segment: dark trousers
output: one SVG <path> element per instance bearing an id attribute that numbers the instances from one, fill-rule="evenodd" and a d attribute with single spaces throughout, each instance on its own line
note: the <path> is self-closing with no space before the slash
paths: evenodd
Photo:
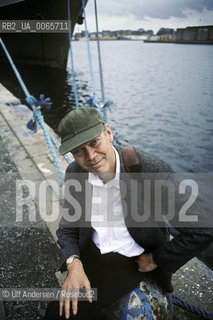
<path id="1" fill-rule="evenodd" d="M 73 316 L 71 308 L 70 311 L 71 315 L 69 319 L 82 320 L 103 320 L 105 319 L 103 314 L 101 313 L 101 309 L 97 302 L 92 301 L 92 304 L 88 302 L 84 301 L 79 301 L 78 306 L 78 311 L 77 315 Z M 47 309 L 46 308 L 45 320 L 66 320 L 65 316 L 64 311 L 62 317 L 59 317 L 59 304 L 58 300 L 53 302 L 49 303 Z"/>
<path id="2" fill-rule="evenodd" d="M 110 253 L 101 255 L 99 250 L 91 240 L 81 253 L 81 259 L 87 276 L 91 284 L 91 287 L 97 289 L 97 301 L 93 301 L 92 304 L 87 301 L 79 301 L 78 312 L 77 316 L 71 315 L 70 319 L 83 320 L 104 320 L 104 316 L 101 312 L 102 308 L 106 307 L 115 301 L 133 290 L 141 280 L 145 280 L 146 278 L 155 277 L 155 272 L 151 272 L 147 274 L 139 272 L 137 269 L 137 265 L 135 262 L 135 258 L 129 258 L 116 253 Z M 59 312 L 59 302 L 54 302 L 49 304 L 46 313 L 46 320 L 52 320 L 65 319 L 64 314 L 62 318 L 58 316 Z"/>

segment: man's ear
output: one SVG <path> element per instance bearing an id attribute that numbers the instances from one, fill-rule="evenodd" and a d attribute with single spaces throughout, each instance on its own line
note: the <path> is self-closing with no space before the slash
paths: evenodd
<path id="1" fill-rule="evenodd" d="M 106 129 L 106 133 L 109 138 L 109 141 L 112 142 L 113 140 L 113 134 L 111 129 L 109 125 L 107 124 L 105 124 Z"/>

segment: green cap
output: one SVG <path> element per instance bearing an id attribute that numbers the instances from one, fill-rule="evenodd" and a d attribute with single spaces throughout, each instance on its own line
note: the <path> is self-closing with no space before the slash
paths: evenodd
<path id="1" fill-rule="evenodd" d="M 83 144 L 95 138 L 101 134 L 103 130 L 104 121 L 97 109 L 90 107 L 82 107 L 72 111 L 65 116 L 61 121 L 58 127 L 58 132 L 61 137 L 61 145 L 59 149 L 60 154 L 63 155 L 69 152 Z"/>

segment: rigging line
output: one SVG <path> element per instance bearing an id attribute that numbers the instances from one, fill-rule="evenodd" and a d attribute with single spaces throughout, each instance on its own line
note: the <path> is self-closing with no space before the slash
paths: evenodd
<path id="1" fill-rule="evenodd" d="M 26 96 L 26 101 L 31 105 L 35 117 L 43 131 L 44 136 L 46 141 L 53 160 L 55 166 L 62 184 L 63 184 L 64 178 L 62 170 L 60 165 L 50 137 L 50 133 L 48 132 L 42 115 L 40 109 L 37 109 L 32 96 L 31 96 L 22 79 L 6 47 L 3 42 L 3 41 L 0 36 L 0 43 L 6 55 L 15 74 L 19 83 L 23 90 Z"/>
<path id="2" fill-rule="evenodd" d="M 15 74 L 24 92 L 27 98 L 28 97 L 30 96 L 30 94 L 23 81 L 11 57 L 5 46 L 1 37 L 0 38 L 0 42 L 5 53 L 8 59 Z"/>
<path id="3" fill-rule="evenodd" d="M 102 96 L 102 101 L 103 105 L 105 101 L 104 84 L 103 76 L 102 65 L 101 53 L 100 46 L 99 31 L 98 22 L 97 5 L 97 4 L 96 0 L 94 0 L 95 14 L 96 26 L 96 30 L 97 46 L 98 50 L 99 66 L 100 80 Z"/>
<path id="4" fill-rule="evenodd" d="M 96 101 L 97 99 L 98 101 L 97 97 L 95 83 L 94 73 L 93 69 L 92 62 L 91 54 L 89 41 L 88 32 L 86 18 L 85 7 L 84 0 L 82 0 L 82 6 L 83 8 L 84 18 L 85 32 L 87 45 L 88 55 L 90 71 L 92 84 L 93 90 L 93 95 Z"/>
<path id="5" fill-rule="evenodd" d="M 99 66 L 100 81 L 102 97 L 102 102 L 104 106 L 105 101 L 104 84 L 103 76 L 102 63 L 101 55 L 100 44 L 99 33 L 98 22 L 97 5 L 96 0 L 94 0 L 95 14 L 96 26 L 96 30 L 97 46 L 98 50 Z M 107 115 L 106 108 L 103 108 L 103 117 L 105 122 L 107 122 Z"/>
<path id="6" fill-rule="evenodd" d="M 76 80 L 75 75 L 74 67 L 74 63 L 72 47 L 72 40 L 71 27 L 70 10 L 70 0 L 68 0 L 68 21 L 69 37 L 69 45 L 70 49 L 71 65 L 73 81 L 74 90 L 75 98 L 76 109 L 80 108 L 79 107 L 78 96 Z"/>

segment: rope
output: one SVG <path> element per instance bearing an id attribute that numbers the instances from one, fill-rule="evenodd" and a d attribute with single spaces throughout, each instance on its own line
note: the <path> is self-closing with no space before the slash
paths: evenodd
<path id="1" fill-rule="evenodd" d="M 74 65 L 74 61 L 72 47 L 72 42 L 71 25 L 70 8 L 70 0 L 68 0 L 68 21 L 69 37 L 69 44 L 70 50 L 71 64 L 72 74 L 74 90 L 75 98 L 76 109 L 80 108 L 79 107 L 78 96 L 76 80 L 75 76 Z"/>
<path id="2" fill-rule="evenodd" d="M 30 97 L 26 99 L 29 101 L 27 101 L 30 105 L 32 104 L 38 107 L 36 108 L 38 109 L 41 107 L 45 107 L 48 111 L 50 108 L 52 103 L 51 103 L 49 98 L 44 99 L 44 95 L 40 95 L 40 101 L 37 101 L 34 96 L 30 96 Z M 31 118 L 27 124 L 27 128 L 31 130 L 35 133 L 37 132 L 37 122 L 34 115 L 32 120 Z M 50 138 L 53 144 L 56 148 L 58 150 L 60 145 L 59 144 L 57 140 L 49 133 Z M 64 159 L 69 163 L 73 162 L 72 161 L 72 159 L 67 155 L 63 155 Z"/>
<path id="3" fill-rule="evenodd" d="M 59 149 L 59 145 L 60 146 L 57 140 L 51 135 L 50 136 L 51 140 L 53 144 L 54 144 L 57 149 Z M 68 154 L 66 154 L 62 156 L 64 157 L 64 158 L 67 162 L 69 164 L 73 161 Z"/>
<path id="4" fill-rule="evenodd" d="M 91 54 L 89 40 L 87 25 L 86 18 L 85 5 L 84 0 L 82 0 L 82 7 L 84 16 L 85 32 L 87 44 L 88 56 L 90 71 L 92 84 L 93 90 L 93 96 L 86 100 L 86 102 L 89 106 L 97 108 L 103 117 L 103 118 L 106 124 L 107 122 L 107 115 L 106 110 L 108 107 L 111 112 L 110 106 L 114 103 L 113 102 L 112 100 L 105 101 L 104 88 L 103 77 L 101 60 L 100 43 L 98 43 L 99 68 L 101 82 L 102 100 L 102 104 L 100 104 L 100 103 L 97 96 L 95 82 L 94 72 L 93 70 Z M 97 5 L 96 7 L 96 30 L 98 30 Z"/>
<path id="5" fill-rule="evenodd" d="M 50 152 L 52 158 L 56 169 L 62 184 L 63 184 L 64 180 L 64 177 L 62 169 L 60 165 L 56 154 L 51 141 L 49 133 L 46 128 L 44 120 L 40 110 L 39 109 L 35 109 L 34 112 L 35 117 L 43 131 L 44 136 Z M 31 97 L 27 97 L 26 100 L 30 105 L 29 99 L 30 100 Z"/>
<path id="6" fill-rule="evenodd" d="M 172 294 L 171 293 L 167 293 L 166 297 L 167 295 L 167 301 L 168 299 L 170 309 L 171 319 L 173 319 L 174 311 L 173 305 Z"/>
<path id="7" fill-rule="evenodd" d="M 173 294 L 169 294 L 166 296 L 171 296 L 172 302 L 176 305 L 186 310 L 196 314 L 203 317 L 201 318 L 204 319 L 213 320 L 213 314 L 204 310 L 201 308 L 192 304 L 190 304 Z"/>
<path id="8" fill-rule="evenodd" d="M 101 52 L 100 47 L 99 31 L 98 22 L 97 5 L 96 0 L 94 0 L 95 14 L 96 26 L 96 30 L 97 46 L 98 50 L 99 66 L 100 81 L 102 97 L 102 102 L 104 105 L 105 100 L 104 85 L 103 75 L 102 66 Z M 107 123 L 107 115 L 105 107 L 103 110 L 104 120 L 106 119 L 105 123 L 106 121 Z"/>
<path id="9" fill-rule="evenodd" d="M 93 96 L 86 100 L 87 105 L 97 108 L 101 115 L 103 116 L 103 111 L 100 107 L 100 103 L 97 97 L 95 81 L 94 73 L 93 68 L 91 55 L 89 38 L 88 33 L 88 31 L 86 19 L 85 5 L 84 0 L 82 0 L 82 6 L 84 18 L 85 33 L 87 46 L 88 55 L 89 65 L 90 72 L 92 85 L 93 91 Z M 104 120 L 106 123 L 105 119 Z"/>
<path id="10" fill-rule="evenodd" d="M 19 82 L 26 96 L 26 100 L 31 106 L 33 110 L 33 113 L 34 119 L 30 120 L 31 121 L 31 125 L 33 125 L 33 120 L 38 122 L 43 131 L 44 135 L 46 141 L 53 160 L 55 166 L 60 179 L 62 184 L 63 184 L 64 180 L 64 176 L 60 165 L 50 137 L 50 135 L 46 128 L 44 120 L 40 110 L 41 106 L 39 106 L 39 102 L 32 96 L 31 96 L 22 79 L 8 51 L 1 38 L 0 36 L 0 42 L 4 51 Z M 47 97 L 46 102 L 50 104 L 50 101 Z M 36 124 L 33 129 L 34 133 L 36 130 Z M 42 96 L 43 98 L 43 103 L 44 101 L 44 96 Z M 28 121 L 28 126 L 30 126 L 30 124 Z"/>
<path id="11" fill-rule="evenodd" d="M 5 53 L 11 65 L 12 69 L 13 69 L 16 76 L 18 80 L 21 85 L 24 92 L 26 96 L 30 96 L 30 94 L 22 80 L 22 79 L 11 57 L 4 44 L 2 39 L 1 38 L 0 36 L 0 42 Z"/>
<path id="12" fill-rule="evenodd" d="M 86 38 L 87 42 L 86 40 L 87 46 L 88 56 L 90 72 L 92 84 L 93 92 L 94 103 L 96 104 L 100 104 L 99 103 L 96 92 L 95 80 L 93 68 L 91 54 L 90 48 L 90 44 L 88 34 L 87 24 L 86 19 L 85 7 L 84 0 L 82 0 L 82 5 L 84 17 L 85 32 Z"/>

